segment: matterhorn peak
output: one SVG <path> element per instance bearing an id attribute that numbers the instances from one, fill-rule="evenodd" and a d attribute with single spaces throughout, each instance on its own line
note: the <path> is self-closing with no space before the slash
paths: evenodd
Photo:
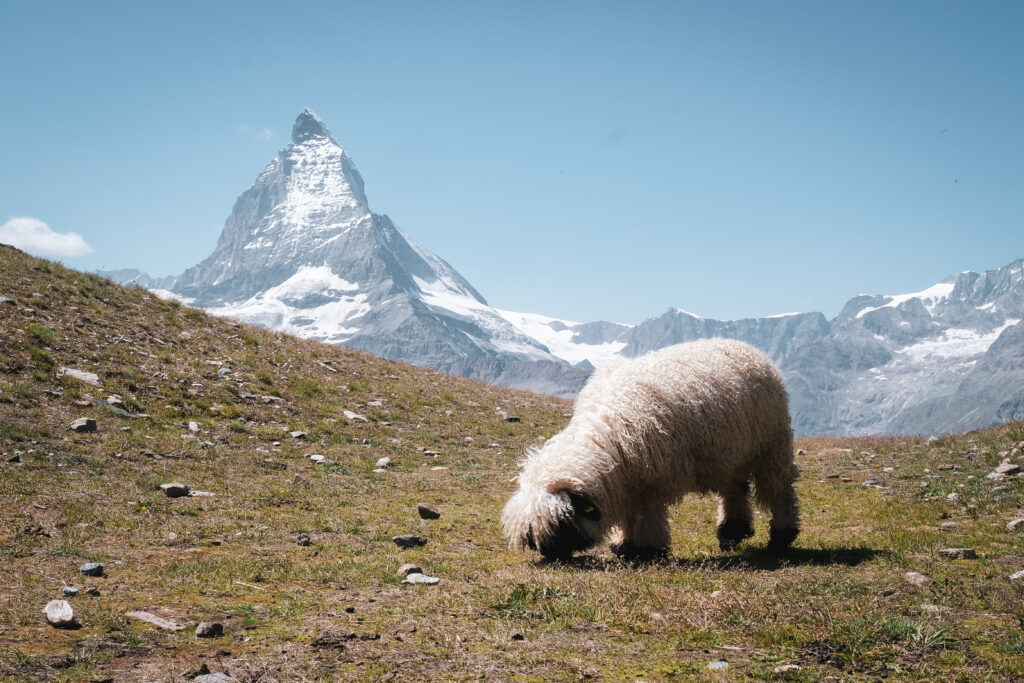
<path id="1" fill-rule="evenodd" d="M 296 119 L 292 129 L 292 142 L 298 144 L 316 137 L 321 137 L 326 138 L 336 144 L 339 144 L 324 123 L 313 110 L 307 107 L 303 111 Z"/>

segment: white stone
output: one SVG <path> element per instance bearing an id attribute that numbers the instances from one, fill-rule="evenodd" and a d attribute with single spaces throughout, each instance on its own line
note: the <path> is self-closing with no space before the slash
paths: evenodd
<path id="1" fill-rule="evenodd" d="M 44 610 L 47 619 L 50 624 L 56 627 L 65 627 L 74 624 L 74 612 L 69 602 L 65 600 L 51 600 L 46 606 Z"/>

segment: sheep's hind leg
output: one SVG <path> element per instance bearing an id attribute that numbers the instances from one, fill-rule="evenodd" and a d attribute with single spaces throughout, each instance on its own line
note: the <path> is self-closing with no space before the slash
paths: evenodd
<path id="1" fill-rule="evenodd" d="M 623 524 L 620 531 L 613 540 L 610 546 L 613 553 L 623 559 L 634 560 L 648 560 L 665 558 L 668 554 L 670 543 L 670 536 L 666 506 L 659 505 L 649 508 Z"/>
<path id="2" fill-rule="evenodd" d="M 770 512 L 772 516 L 768 548 L 769 552 L 778 553 L 786 551 L 799 533 L 799 511 L 797 498 L 793 483 L 798 474 L 796 467 L 790 462 L 783 462 L 775 470 L 755 473 L 755 494 L 759 506 Z"/>
<path id="3" fill-rule="evenodd" d="M 719 511 L 717 534 L 721 551 L 733 550 L 743 539 L 753 536 L 753 527 L 752 522 L 753 516 L 749 498 L 750 486 L 748 480 L 740 480 L 735 482 L 727 489 L 721 492 L 721 500 Z"/>

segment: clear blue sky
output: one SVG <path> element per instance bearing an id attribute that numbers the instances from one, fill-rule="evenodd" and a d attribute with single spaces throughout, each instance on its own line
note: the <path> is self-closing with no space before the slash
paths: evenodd
<path id="1" fill-rule="evenodd" d="M 235 199 L 287 142 L 292 121 L 306 105 L 318 112 L 356 161 L 373 211 L 389 214 L 408 235 L 450 262 L 495 306 L 579 320 L 640 321 L 674 306 L 710 317 L 733 318 L 816 309 L 833 316 L 852 294 L 915 292 L 956 271 L 997 268 L 1024 254 L 1024 3 L 1020 2 L 708 2 L 305 2 L 301 3 L 221 2 L 4 2 L 0 6 L 0 224 L 15 216 L 37 218 L 58 233 L 79 233 L 95 252 L 60 260 L 79 269 L 138 267 L 155 275 L 178 273 L 209 255 Z"/>

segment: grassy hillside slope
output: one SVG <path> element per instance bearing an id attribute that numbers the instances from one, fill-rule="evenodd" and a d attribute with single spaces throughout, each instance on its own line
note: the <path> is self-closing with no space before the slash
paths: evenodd
<path id="1" fill-rule="evenodd" d="M 935 440 L 899 438 L 800 441 L 804 531 L 791 554 L 779 559 L 761 553 L 768 525 L 759 517 L 756 537 L 731 554 L 716 549 L 713 500 L 690 497 L 673 511 L 673 559 L 636 567 L 616 561 L 603 547 L 566 564 L 539 564 L 536 556 L 505 551 L 498 518 L 522 452 L 562 428 L 572 407 L 557 399 L 499 388 L 233 323 L 0 246 L 0 322 L 0 677 L 9 680 L 189 680 L 205 670 L 230 673 L 237 680 L 695 680 L 1018 679 L 1024 675 L 1024 580 L 1008 578 L 1024 568 L 1024 526 L 1005 528 L 1021 510 L 1022 481 L 985 478 L 1005 458 L 1020 461 L 1024 424 Z M 80 627 L 55 630 L 41 612 L 67 584 L 81 589 L 71 600 Z M 442 581 L 436 586 L 402 585 L 396 569 L 411 561 Z M 168 499 L 158 486 L 176 481 L 213 495 Z M 125 615 L 144 610 L 187 627 L 170 631 Z M 223 623 L 224 635 L 198 640 L 193 629 L 200 620 Z M 424 547 L 402 551 L 390 539 L 408 532 L 428 539 Z M 974 547 L 978 560 L 945 559 L 937 551 L 947 547 Z M 92 561 L 105 563 L 105 577 L 84 577 L 78 567 Z M 96 419 L 96 432 L 76 433 L 68 427 L 82 416 Z M 435 505 L 441 519 L 420 521 L 417 503 Z M 62 367 L 96 374 L 99 387 L 60 371 Z M 933 583 L 919 588 L 905 580 L 908 570 L 928 575 Z M 120 412 L 107 403 L 111 394 L 121 397 Z M 729 664 L 722 672 L 707 669 L 716 660 Z M 373 472 L 383 456 L 394 465 Z"/>

